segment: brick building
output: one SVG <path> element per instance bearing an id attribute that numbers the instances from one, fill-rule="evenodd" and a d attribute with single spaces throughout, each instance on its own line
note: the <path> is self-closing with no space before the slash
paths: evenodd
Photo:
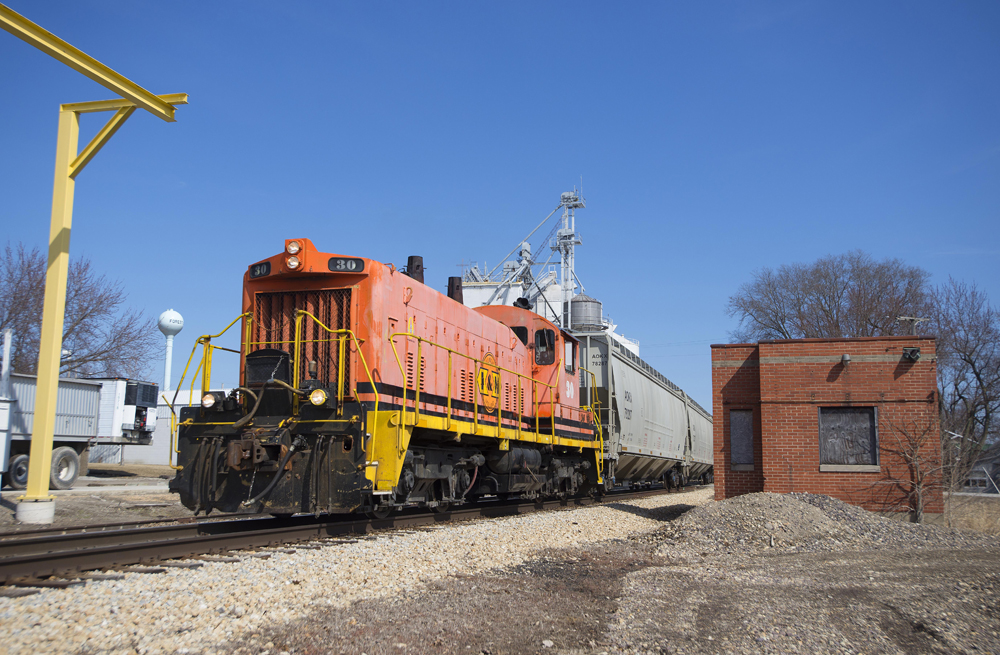
<path id="1" fill-rule="evenodd" d="M 935 339 L 918 337 L 879 337 L 875 338 L 778 340 L 749 344 L 712 345 L 715 485 L 717 500 L 751 492 L 809 492 L 829 495 L 872 510 L 906 511 L 905 481 L 911 480 L 911 469 L 901 451 L 915 452 L 921 468 L 933 477 L 940 466 L 940 437 L 938 417 Z M 924 500 L 924 512 L 937 513 L 944 511 L 940 484 L 930 484 Z"/>

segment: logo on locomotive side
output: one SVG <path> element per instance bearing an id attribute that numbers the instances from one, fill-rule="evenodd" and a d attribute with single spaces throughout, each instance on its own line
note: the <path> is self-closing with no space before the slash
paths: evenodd
<path id="1" fill-rule="evenodd" d="M 483 362 L 477 376 L 477 384 L 482 400 L 482 405 L 486 412 L 491 413 L 495 410 L 498 404 L 500 393 L 501 376 L 494 356 L 492 352 L 486 352 L 483 358 Z"/>

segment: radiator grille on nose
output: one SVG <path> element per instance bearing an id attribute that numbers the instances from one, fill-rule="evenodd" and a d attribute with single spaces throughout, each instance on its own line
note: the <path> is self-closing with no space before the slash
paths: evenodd
<path id="1" fill-rule="evenodd" d="M 253 314 L 250 341 L 247 345 L 247 353 L 262 349 L 277 349 L 293 355 L 295 332 L 295 312 L 300 309 L 309 313 L 332 330 L 351 329 L 351 289 L 335 289 L 331 290 L 287 292 L 257 292 L 254 297 Z M 338 369 L 339 335 L 329 333 L 308 316 L 302 322 L 302 346 L 300 358 L 300 369 L 302 377 L 308 377 L 308 362 L 317 361 L 317 379 L 331 384 L 336 382 Z M 345 380 L 350 380 L 350 357 L 345 359 Z M 350 352 L 350 337 L 345 352 Z"/>

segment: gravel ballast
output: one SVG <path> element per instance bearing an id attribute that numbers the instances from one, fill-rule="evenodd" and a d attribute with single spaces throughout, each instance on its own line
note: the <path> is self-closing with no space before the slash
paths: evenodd
<path id="1" fill-rule="evenodd" d="M 849 653 L 1000 652 L 1000 552 L 986 535 L 888 520 L 824 496 L 753 494 L 715 503 L 710 487 L 683 494 L 667 494 L 576 509 L 375 534 L 357 541 L 230 563 L 212 562 L 193 570 L 172 569 L 161 575 L 128 574 L 119 581 L 92 581 L 83 586 L 0 600 L 0 648 L 8 652 L 127 653 L 403 653 L 551 653 L 605 655 L 624 653 Z"/>
<path id="2" fill-rule="evenodd" d="M 572 548 L 606 539 L 620 539 L 657 530 L 665 518 L 674 518 L 679 500 L 689 505 L 709 501 L 712 491 L 707 488 L 683 495 L 665 495 L 570 510 L 452 524 L 429 530 L 379 533 L 372 538 L 310 550 L 274 554 L 268 559 L 246 559 L 237 563 L 207 563 L 199 569 L 172 569 L 157 575 L 128 573 L 122 581 L 96 581 L 64 590 L 48 590 L 24 598 L 0 598 L 1 647 L 11 652 L 120 652 L 125 653 L 228 652 L 227 642 L 267 629 L 272 631 L 305 616 L 318 607 L 346 608 L 353 602 L 415 592 L 444 577 L 516 567 L 543 550 Z"/>

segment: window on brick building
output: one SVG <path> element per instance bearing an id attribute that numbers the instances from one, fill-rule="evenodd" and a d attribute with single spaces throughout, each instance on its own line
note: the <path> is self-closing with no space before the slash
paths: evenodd
<path id="1" fill-rule="evenodd" d="M 820 464 L 832 466 L 878 466 L 878 443 L 876 407 L 819 407 L 819 430 Z"/>
<path id="2" fill-rule="evenodd" d="M 753 410 L 738 410 L 734 409 L 729 411 L 730 435 L 731 466 L 733 470 L 752 470 L 754 462 L 753 439 Z"/>

